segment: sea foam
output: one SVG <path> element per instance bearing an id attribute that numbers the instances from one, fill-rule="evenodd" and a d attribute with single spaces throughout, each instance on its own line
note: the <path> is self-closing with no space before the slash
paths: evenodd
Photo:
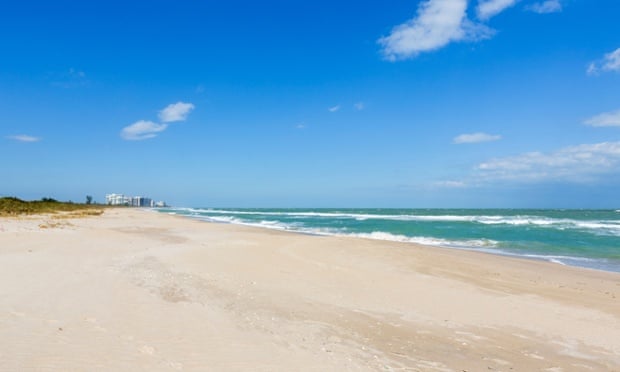
<path id="1" fill-rule="evenodd" d="M 620 271 L 620 218 L 615 210 L 602 211 L 596 210 L 488 210 L 396 209 L 348 209 L 344 210 L 310 209 L 303 210 L 287 209 L 271 209 L 175 208 L 159 210 L 163 212 L 174 213 L 206 221 L 234 224 L 317 235 L 342 236 L 464 249 L 543 260 L 560 264 L 588 267 L 612 271 Z"/>

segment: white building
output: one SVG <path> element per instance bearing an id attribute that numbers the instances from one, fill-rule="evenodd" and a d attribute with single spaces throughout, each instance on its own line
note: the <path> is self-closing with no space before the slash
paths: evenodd
<path id="1" fill-rule="evenodd" d="M 122 194 L 106 194 L 106 205 L 122 205 L 136 207 L 156 207 L 165 206 L 165 202 L 154 202 L 151 198 L 140 196 L 129 197 Z"/>
<path id="2" fill-rule="evenodd" d="M 126 195 L 120 194 L 116 194 L 112 193 L 114 194 L 107 194 L 106 197 L 106 204 L 109 205 L 131 205 L 131 198 L 124 196 Z"/>

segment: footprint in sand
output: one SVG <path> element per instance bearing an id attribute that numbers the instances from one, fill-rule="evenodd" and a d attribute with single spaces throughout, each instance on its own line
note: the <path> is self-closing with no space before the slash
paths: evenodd
<path id="1" fill-rule="evenodd" d="M 176 370 L 183 370 L 183 364 L 179 362 L 177 362 L 169 361 L 167 365 Z"/>
<path id="2" fill-rule="evenodd" d="M 155 351 L 156 350 L 152 347 L 148 345 L 144 345 L 139 349 L 143 354 L 154 355 Z"/>

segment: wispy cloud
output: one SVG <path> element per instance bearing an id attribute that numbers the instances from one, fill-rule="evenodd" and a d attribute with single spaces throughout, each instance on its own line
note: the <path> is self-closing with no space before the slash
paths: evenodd
<path id="1" fill-rule="evenodd" d="M 608 112 L 597 115 L 588 119 L 584 121 L 584 124 L 596 127 L 620 126 L 620 110 Z"/>
<path id="2" fill-rule="evenodd" d="M 167 129 L 168 125 L 166 124 L 158 124 L 151 121 L 141 120 L 122 129 L 120 134 L 123 139 L 135 141 L 139 140 L 143 140 L 156 137 L 158 133 L 159 133 Z"/>
<path id="3" fill-rule="evenodd" d="M 432 184 L 437 187 L 448 188 L 464 188 L 468 186 L 465 182 L 461 181 L 458 181 L 451 180 L 447 181 L 439 181 Z"/>
<path id="4" fill-rule="evenodd" d="M 503 137 L 500 135 L 493 135 L 485 133 L 473 133 L 471 134 L 462 134 L 454 138 L 453 141 L 454 144 L 469 144 L 487 142 L 496 141 L 501 139 Z"/>
<path id="5" fill-rule="evenodd" d="M 300 123 L 296 125 L 295 128 L 301 130 L 306 128 L 307 126 L 306 127 L 305 123 Z"/>
<path id="6" fill-rule="evenodd" d="M 192 103 L 178 102 L 177 103 L 171 104 L 159 112 L 159 117 L 161 121 L 165 123 L 170 122 L 185 121 L 188 115 L 195 107 Z"/>
<path id="7" fill-rule="evenodd" d="M 60 73 L 56 73 L 52 74 L 52 78 L 51 85 L 58 87 L 65 88 L 72 88 L 84 86 L 88 84 L 89 82 L 84 71 L 78 70 L 74 68 L 70 68 L 70 69 L 64 72 Z"/>
<path id="8" fill-rule="evenodd" d="M 365 106 L 363 102 L 358 102 L 353 105 L 355 109 L 359 111 L 364 110 Z"/>
<path id="9" fill-rule="evenodd" d="M 329 106 L 328 111 L 334 113 L 332 112 L 336 112 L 339 111 L 341 107 L 340 105 L 335 105 L 337 106 L 330 107 Z"/>
<path id="10" fill-rule="evenodd" d="M 607 72 L 611 71 L 620 72 L 620 48 L 617 49 L 604 55 L 604 56 L 601 60 L 593 62 L 588 66 L 587 71 L 588 75 L 596 75 L 602 72 Z"/>
<path id="11" fill-rule="evenodd" d="M 160 111 L 158 115 L 163 124 L 159 124 L 152 121 L 142 120 L 136 122 L 122 129 L 120 135 L 122 139 L 135 141 L 153 138 L 168 128 L 168 123 L 173 122 L 184 121 L 195 106 L 191 103 L 177 102 L 178 103 L 168 105 Z"/>
<path id="12" fill-rule="evenodd" d="M 37 142 L 41 140 L 41 138 L 22 134 L 23 135 L 18 135 L 8 136 L 5 138 L 21 142 L 27 142 L 25 143 Z"/>
<path id="13" fill-rule="evenodd" d="M 567 181 L 572 182 L 588 182 L 596 180 L 605 174 L 616 173 L 620 172 L 620 142 L 605 142 L 593 144 L 584 144 L 566 147 L 550 153 L 532 152 L 515 156 L 495 159 L 479 164 L 476 168 L 476 178 L 481 182 L 503 180 L 519 182 Z"/>
<path id="14" fill-rule="evenodd" d="M 539 2 L 526 6 L 526 10 L 541 14 L 553 13 L 557 12 L 561 12 L 563 8 L 560 0 L 548 0 Z"/>
<path id="15" fill-rule="evenodd" d="M 487 20 L 500 13 L 506 9 L 514 5 L 518 0 L 480 0 L 476 9 L 476 12 L 479 19 L 483 20 Z"/>
<path id="16" fill-rule="evenodd" d="M 415 57 L 420 53 L 432 51 L 442 48 L 452 42 L 463 41 L 473 41 L 490 38 L 495 32 L 483 24 L 476 24 L 468 19 L 466 13 L 468 0 L 426 0 L 419 4 L 416 16 L 405 23 L 395 27 L 388 36 L 380 38 L 378 42 L 382 47 L 382 53 L 385 58 L 392 61 Z"/>

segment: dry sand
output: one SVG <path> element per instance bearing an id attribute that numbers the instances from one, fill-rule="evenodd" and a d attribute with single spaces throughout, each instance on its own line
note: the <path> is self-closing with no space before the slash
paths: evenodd
<path id="1" fill-rule="evenodd" d="M 477 253 L 363 239 L 312 236 L 222 224 L 206 223 L 146 211 L 113 209 L 98 217 L 59 220 L 43 217 L 0 219 L 0 371 L 237 371 L 355 371 L 359 370 L 426 371 L 620 371 L 620 274 L 602 272 Z"/>

